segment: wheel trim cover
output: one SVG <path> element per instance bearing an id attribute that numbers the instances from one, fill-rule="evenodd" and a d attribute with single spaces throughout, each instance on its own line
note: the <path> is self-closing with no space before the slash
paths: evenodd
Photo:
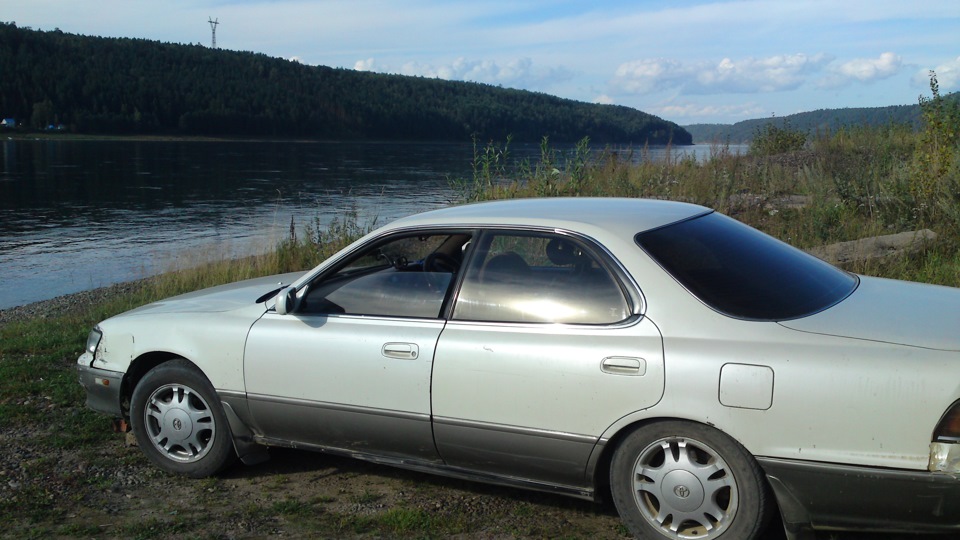
<path id="1" fill-rule="evenodd" d="M 645 520 L 665 537 L 680 539 L 707 539 L 714 538 L 725 532 L 735 517 L 739 502 L 738 490 L 732 470 L 716 451 L 706 444 L 690 438 L 670 437 L 654 441 L 640 453 L 634 465 L 633 486 L 634 500 Z"/>
<path id="2" fill-rule="evenodd" d="M 216 427 L 212 409 L 199 393 L 186 385 L 178 384 L 168 384 L 158 388 L 151 393 L 147 400 L 143 418 L 147 436 L 152 444 L 164 457 L 180 463 L 192 463 L 201 459 L 211 450 L 216 434 Z"/>

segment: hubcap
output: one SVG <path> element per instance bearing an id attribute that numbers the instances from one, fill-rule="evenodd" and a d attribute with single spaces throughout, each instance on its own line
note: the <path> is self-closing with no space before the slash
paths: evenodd
<path id="1" fill-rule="evenodd" d="M 149 396 L 144 412 L 144 423 L 148 436 L 154 447 L 167 457 L 175 461 L 187 463 L 201 459 L 209 450 L 215 435 L 215 422 L 210 408 L 204 399 L 192 389 L 183 385 L 172 384 L 159 387 Z"/>
<path id="2" fill-rule="evenodd" d="M 735 480 L 727 465 L 716 451 L 705 444 L 692 439 L 676 438 L 666 438 L 652 443 L 640 453 L 634 468 L 635 472 L 633 481 L 635 500 L 644 518 L 667 538 L 684 539 L 705 539 L 714 538 L 724 532 L 736 513 L 738 502 L 738 494 Z"/>

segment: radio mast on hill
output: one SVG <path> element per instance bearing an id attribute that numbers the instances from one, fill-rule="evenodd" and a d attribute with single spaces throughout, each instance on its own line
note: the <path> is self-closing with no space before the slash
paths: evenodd
<path id="1" fill-rule="evenodd" d="M 218 19 L 208 18 L 208 21 L 210 24 L 212 32 L 212 43 L 211 47 L 215 49 L 217 48 L 216 41 L 216 27 L 219 23 L 218 24 Z"/>

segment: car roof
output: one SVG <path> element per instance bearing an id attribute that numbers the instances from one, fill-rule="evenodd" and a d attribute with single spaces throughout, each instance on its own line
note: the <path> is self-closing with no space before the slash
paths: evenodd
<path id="1" fill-rule="evenodd" d="M 468 204 L 443 208 L 399 219 L 388 225 L 389 229 L 411 227 L 445 225 L 458 225 L 540 227 L 575 230 L 592 229 L 616 230 L 626 227 L 635 233 L 653 229 L 709 212 L 708 208 L 692 204 L 673 201 L 630 198 L 601 198 L 579 197 L 564 198 L 512 199 Z"/>

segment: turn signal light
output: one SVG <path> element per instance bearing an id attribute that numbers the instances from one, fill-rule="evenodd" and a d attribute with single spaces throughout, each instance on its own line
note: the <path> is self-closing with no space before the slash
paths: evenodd
<path id="1" fill-rule="evenodd" d="M 960 400 L 951 406 L 940 420 L 933 434 L 933 440 L 937 441 L 952 442 L 960 441 Z"/>

